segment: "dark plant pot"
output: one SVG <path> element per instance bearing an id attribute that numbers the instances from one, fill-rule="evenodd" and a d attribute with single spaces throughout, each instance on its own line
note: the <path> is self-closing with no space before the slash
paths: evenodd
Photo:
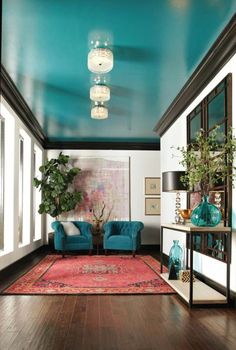
<path id="1" fill-rule="evenodd" d="M 48 235 L 48 243 L 50 251 L 55 251 L 54 242 L 54 232 L 50 232 Z"/>

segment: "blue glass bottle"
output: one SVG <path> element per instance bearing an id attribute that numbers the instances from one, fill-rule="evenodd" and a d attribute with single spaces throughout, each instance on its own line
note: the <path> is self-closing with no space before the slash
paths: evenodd
<path id="1" fill-rule="evenodd" d="M 183 251 L 181 247 L 178 245 L 179 241 L 177 240 L 173 240 L 173 244 L 174 243 L 170 250 L 169 254 L 168 269 L 170 274 L 171 267 L 172 265 L 174 266 L 177 277 L 178 279 L 179 275 L 179 271 L 183 268 Z"/>
<path id="2" fill-rule="evenodd" d="M 217 240 L 219 239 L 217 239 L 213 248 L 215 249 L 212 254 L 212 256 L 213 256 L 219 259 L 223 260 L 223 255 L 224 247 L 221 239 Z"/>
<path id="3" fill-rule="evenodd" d="M 198 226 L 202 226 L 213 227 L 219 224 L 221 220 L 222 217 L 221 212 L 214 204 L 209 203 L 208 199 L 210 198 L 206 195 L 204 195 L 202 199 L 202 202 L 194 209 L 193 210 L 190 219 L 193 225 Z"/>

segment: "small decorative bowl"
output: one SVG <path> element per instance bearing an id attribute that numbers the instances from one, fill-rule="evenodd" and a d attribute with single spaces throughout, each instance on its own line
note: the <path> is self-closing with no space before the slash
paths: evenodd
<path id="1" fill-rule="evenodd" d="M 189 220 L 192 212 L 192 209 L 179 209 L 179 213 L 183 219 L 188 220 Z"/>

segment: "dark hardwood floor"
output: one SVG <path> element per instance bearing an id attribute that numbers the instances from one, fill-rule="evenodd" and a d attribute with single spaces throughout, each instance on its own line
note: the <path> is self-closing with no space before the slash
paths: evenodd
<path id="1" fill-rule="evenodd" d="M 0 295 L 0 350 L 28 349 L 32 350 L 41 349 L 111 350 L 179 350 L 198 349 L 211 350 L 236 349 L 236 309 L 225 308 L 197 309 L 189 310 L 176 295 L 90 296 L 10 296 Z M 1 290 L 32 266 L 46 254 L 42 251 L 22 261 L 19 268 L 12 268 L 0 274 L 0 286 Z"/>

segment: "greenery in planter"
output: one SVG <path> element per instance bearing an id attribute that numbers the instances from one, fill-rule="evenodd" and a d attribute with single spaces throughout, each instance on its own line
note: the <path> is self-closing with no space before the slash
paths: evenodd
<path id="1" fill-rule="evenodd" d="M 219 127 L 217 126 L 207 135 L 205 131 L 202 128 L 196 136 L 195 142 L 191 143 L 187 148 L 181 147 L 176 148 L 181 152 L 182 159 L 179 163 L 183 165 L 186 170 L 185 176 L 182 176 L 181 181 L 188 187 L 190 191 L 197 186 L 201 192 L 202 196 L 209 194 L 210 189 L 211 189 L 221 182 L 224 182 L 226 178 L 233 180 L 236 177 L 235 172 L 236 168 L 233 163 L 236 149 L 236 139 L 233 135 L 231 127 L 227 135 L 218 132 Z M 217 141 L 221 139 L 221 142 Z"/>
<path id="2" fill-rule="evenodd" d="M 78 203 L 82 200 L 82 193 L 77 191 L 73 191 L 70 185 L 71 185 L 75 176 L 79 174 L 80 170 L 79 168 L 69 168 L 68 161 L 69 163 L 69 155 L 63 155 L 61 151 L 58 158 L 49 160 L 43 165 L 38 169 L 42 174 L 42 179 L 35 178 L 33 183 L 35 187 L 42 191 L 42 202 L 39 206 L 39 214 L 47 213 L 53 217 L 57 217 L 64 212 L 67 212 L 75 208 Z"/>

